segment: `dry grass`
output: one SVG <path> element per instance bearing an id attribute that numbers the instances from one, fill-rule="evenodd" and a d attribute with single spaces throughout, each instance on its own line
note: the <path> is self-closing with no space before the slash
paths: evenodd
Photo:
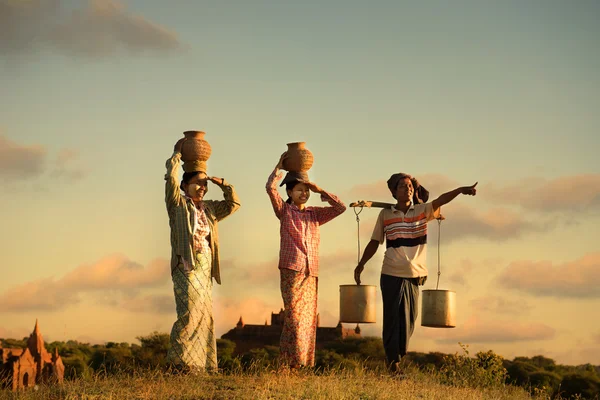
<path id="1" fill-rule="evenodd" d="M 175 376 L 155 371 L 140 371 L 132 376 L 124 374 L 108 376 L 97 375 L 92 378 L 70 381 L 61 386 L 49 387 L 42 386 L 14 393 L 7 391 L 0 391 L 0 399 L 253 399 L 325 399 L 329 400 L 344 399 L 455 399 L 459 400 L 482 399 L 531 399 L 524 389 L 508 386 L 492 389 L 482 389 L 462 388 L 443 385 L 437 382 L 436 377 L 414 371 L 409 372 L 404 378 L 393 377 L 366 370 L 350 371 L 335 370 L 317 374 L 311 370 L 295 372 L 263 370 L 252 373 L 238 373 L 217 375 L 185 376 Z"/>

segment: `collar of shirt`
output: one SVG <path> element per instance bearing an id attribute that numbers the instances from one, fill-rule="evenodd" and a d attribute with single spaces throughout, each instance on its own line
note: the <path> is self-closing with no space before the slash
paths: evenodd
<path id="1" fill-rule="evenodd" d="M 312 212 L 315 211 L 308 207 L 305 207 L 304 210 L 300 210 L 296 204 L 292 203 L 290 205 L 291 209 L 296 211 L 303 212 Z"/>
<path id="2" fill-rule="evenodd" d="M 403 212 L 400 210 L 396 209 L 394 205 L 391 205 L 391 211 L 394 213 L 399 212 Z M 408 209 L 405 214 L 407 214 L 409 211 L 414 210 L 415 207 L 413 203 L 411 203 L 410 207 Z"/>

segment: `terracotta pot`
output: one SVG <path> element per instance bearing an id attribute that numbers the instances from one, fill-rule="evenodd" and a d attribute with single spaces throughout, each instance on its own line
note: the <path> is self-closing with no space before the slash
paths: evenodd
<path id="1" fill-rule="evenodd" d="M 288 157 L 284 161 L 283 165 L 283 169 L 288 171 L 301 172 L 305 172 L 309 170 L 312 166 L 314 161 L 313 154 L 305 146 L 305 142 L 297 142 L 293 143 L 287 143 L 288 149 L 287 153 Z"/>
<path id="2" fill-rule="evenodd" d="M 184 171 L 188 172 L 195 171 L 202 171 L 206 172 L 206 162 L 210 157 L 212 149 L 209 143 L 205 139 L 204 141 L 205 132 L 199 131 L 185 131 L 183 141 L 181 153 L 182 153 L 181 160 L 184 162 L 183 167 Z"/>

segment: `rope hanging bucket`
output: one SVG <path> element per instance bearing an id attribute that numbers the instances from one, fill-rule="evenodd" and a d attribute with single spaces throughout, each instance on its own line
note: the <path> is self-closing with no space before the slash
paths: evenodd
<path id="1" fill-rule="evenodd" d="M 349 284 L 347 285 L 340 285 L 340 301 L 339 318 L 340 322 L 349 323 L 376 323 L 376 286 L 372 285 L 363 285 Z M 355 206 L 354 210 L 358 228 L 358 262 L 360 262 L 360 222 L 359 215 L 362 211 L 362 207 L 357 213 Z"/>
<path id="2" fill-rule="evenodd" d="M 422 290 L 422 302 L 421 325 L 425 327 L 440 328 L 452 328 L 456 327 L 456 292 L 449 290 L 444 290 L 438 289 L 439 285 L 439 279 L 441 274 L 440 261 L 440 248 L 441 226 L 441 219 L 438 219 L 438 273 L 436 289 Z"/>

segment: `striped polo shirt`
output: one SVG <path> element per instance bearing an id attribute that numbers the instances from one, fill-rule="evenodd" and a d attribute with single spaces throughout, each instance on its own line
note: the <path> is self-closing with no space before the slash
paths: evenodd
<path id="1" fill-rule="evenodd" d="M 410 278 L 427 276 L 426 257 L 427 231 L 427 223 L 440 216 L 440 209 L 433 211 L 432 203 L 412 205 L 405 214 L 392 206 L 388 209 L 383 209 L 379 215 L 371 239 L 383 244 L 385 238 L 386 248 L 381 273 L 397 277 Z"/>

